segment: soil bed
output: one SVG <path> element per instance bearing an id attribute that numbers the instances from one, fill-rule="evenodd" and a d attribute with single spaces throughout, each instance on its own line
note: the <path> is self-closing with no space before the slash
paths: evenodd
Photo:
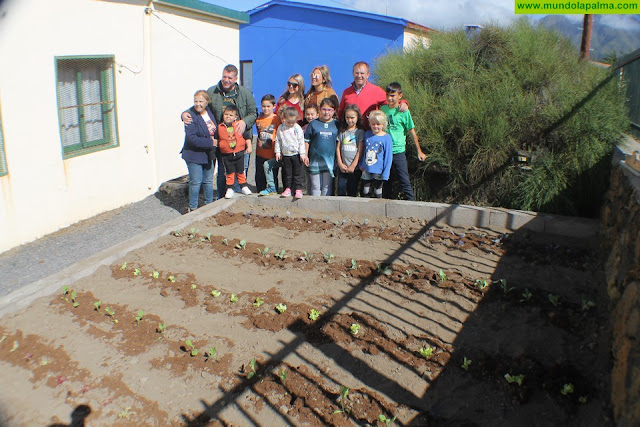
<path id="1" fill-rule="evenodd" d="M 395 419 L 395 425 L 612 425 L 609 404 L 609 338 L 605 296 L 598 293 L 604 280 L 595 254 L 585 242 L 525 233 L 502 234 L 491 230 L 434 228 L 415 220 L 314 213 L 296 209 L 253 207 L 240 201 L 224 212 L 163 237 L 52 296 L 39 299 L 25 309 L 0 319 L 0 425 L 45 425 L 155 425 L 385 425 L 381 418 Z"/>

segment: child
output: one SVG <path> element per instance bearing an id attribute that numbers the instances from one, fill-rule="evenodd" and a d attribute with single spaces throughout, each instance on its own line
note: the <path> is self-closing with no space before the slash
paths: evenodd
<path id="1" fill-rule="evenodd" d="M 386 86 L 386 99 L 388 104 L 381 107 L 381 109 L 387 116 L 389 133 L 393 141 L 393 160 L 391 170 L 391 179 L 384 184 L 384 192 L 385 198 L 394 198 L 392 192 L 392 182 L 397 180 L 404 194 L 406 200 L 415 200 L 409 177 L 406 155 L 406 135 L 410 134 L 414 141 L 416 148 L 419 161 L 424 161 L 427 157 L 422 151 L 420 146 L 413 121 L 409 110 L 401 112 L 397 109 L 402 98 L 402 89 L 400 83 L 394 82 Z"/>
<path id="2" fill-rule="evenodd" d="M 320 117 L 309 124 L 305 132 L 304 138 L 307 145 L 308 159 L 308 165 L 312 189 L 311 194 L 315 196 L 323 196 L 332 195 L 335 157 L 336 153 L 336 142 L 338 133 L 337 122 L 334 117 L 337 106 L 332 98 L 324 98 L 320 104 Z"/>
<path id="3" fill-rule="evenodd" d="M 234 105 L 230 105 L 224 108 L 223 117 L 223 123 L 219 124 L 218 129 L 218 146 L 225 169 L 225 175 L 227 189 L 224 197 L 228 199 L 232 198 L 234 194 L 233 185 L 236 177 L 244 195 L 248 195 L 252 194 L 248 187 L 244 170 L 244 160 L 245 148 L 247 153 L 251 153 L 251 141 L 244 138 L 242 134 L 238 131 L 238 108 Z"/>
<path id="4" fill-rule="evenodd" d="M 259 191 L 260 196 L 265 196 L 278 193 L 276 184 L 278 171 L 280 167 L 280 163 L 275 160 L 274 143 L 277 129 L 281 122 L 280 118 L 274 113 L 275 107 L 275 97 L 271 94 L 267 94 L 263 96 L 261 101 L 262 113 L 256 120 L 256 126 L 258 133 L 256 149 L 256 170 L 255 174 L 256 186 Z"/>
<path id="5" fill-rule="evenodd" d="M 304 114 L 305 114 L 305 124 L 301 127 L 305 133 L 308 126 L 311 122 L 319 117 L 318 105 L 314 104 L 310 104 L 306 106 Z M 305 187 L 307 190 L 307 194 L 311 194 L 311 183 L 309 171 L 307 167 L 304 168 L 305 180 Z"/>
<path id="6" fill-rule="evenodd" d="M 385 132 L 387 127 L 387 119 L 385 113 L 379 110 L 373 110 L 369 116 L 369 123 L 371 130 L 366 132 L 364 139 L 364 154 L 360 161 L 360 167 L 362 170 L 363 188 L 362 193 L 364 197 L 370 197 L 372 188 L 376 198 L 382 198 L 383 188 L 382 190 L 383 182 L 388 181 L 390 173 L 393 157 L 392 153 L 393 149 L 393 144 L 391 136 Z"/>
<path id="7" fill-rule="evenodd" d="M 344 196 L 357 197 L 358 185 L 360 179 L 361 171 L 358 167 L 359 160 L 362 154 L 362 149 L 364 137 L 364 132 L 362 128 L 360 108 L 354 104 L 349 104 L 344 111 L 344 120 L 341 126 L 341 132 L 338 137 L 336 151 L 336 161 L 339 173 L 338 178 L 338 196 Z"/>
<path id="8" fill-rule="evenodd" d="M 291 197 L 293 188 L 295 192 L 294 198 L 299 199 L 303 197 L 302 189 L 303 185 L 303 164 L 307 162 L 304 135 L 302 129 L 297 123 L 299 116 L 297 110 L 292 107 L 285 107 L 283 111 L 284 123 L 279 126 L 276 134 L 275 147 L 275 156 L 277 161 L 282 160 L 284 190 L 281 197 Z"/>

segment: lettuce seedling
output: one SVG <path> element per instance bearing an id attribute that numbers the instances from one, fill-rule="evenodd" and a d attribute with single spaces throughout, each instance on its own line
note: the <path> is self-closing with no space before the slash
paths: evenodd
<path id="1" fill-rule="evenodd" d="M 194 290 L 197 289 L 197 284 L 193 283 L 195 284 L 191 284 L 190 288 L 192 289 L 190 290 Z"/>
<path id="2" fill-rule="evenodd" d="M 281 260 L 285 260 L 283 259 L 287 258 L 286 252 L 283 248 L 281 251 L 277 252 L 274 256 L 279 259 Z"/>
<path id="3" fill-rule="evenodd" d="M 110 317 L 113 321 L 113 322 L 117 324 L 118 322 L 118 320 L 114 317 L 116 312 L 109 307 L 108 306 L 105 310 L 106 315 Z"/>
<path id="4" fill-rule="evenodd" d="M 507 294 L 515 289 L 514 287 L 509 287 L 506 279 L 500 279 L 499 281 L 501 289 L 503 290 L 504 295 L 508 295 Z"/>
<path id="5" fill-rule="evenodd" d="M 420 355 L 426 359 L 430 359 L 433 355 L 436 348 L 437 347 L 432 347 L 428 345 L 424 346 L 426 347 L 421 347 L 419 350 Z"/>
<path id="6" fill-rule="evenodd" d="M 259 308 L 265 302 L 259 297 L 257 297 L 254 302 L 253 305 L 254 307 Z"/>
<path id="7" fill-rule="evenodd" d="M 523 374 L 517 375 L 511 375 L 507 372 L 504 376 L 504 377 L 509 384 L 514 383 L 515 383 L 519 386 L 522 386 L 523 381 L 525 377 Z"/>
<path id="8" fill-rule="evenodd" d="M 254 356 L 249 363 L 249 368 L 250 370 L 247 375 L 247 379 L 251 379 L 256 373 L 256 369 L 255 368 L 256 360 Z"/>
<path id="9" fill-rule="evenodd" d="M 142 273 L 140 269 L 141 268 L 135 268 L 133 274 L 135 276 L 140 276 Z"/>
<path id="10" fill-rule="evenodd" d="M 330 263 L 332 259 L 336 258 L 332 252 L 330 252 L 328 253 L 323 254 L 325 262 L 328 263 Z"/>
<path id="11" fill-rule="evenodd" d="M 353 323 L 350 327 L 350 331 L 352 335 L 357 335 L 360 329 L 361 329 L 361 325 L 357 323 Z"/>
<path id="12" fill-rule="evenodd" d="M 156 330 L 158 333 L 162 334 L 165 330 L 167 326 L 168 325 L 161 323 L 163 322 L 158 322 L 158 326 Z"/>
<path id="13" fill-rule="evenodd" d="M 570 383 L 566 384 L 564 384 L 561 389 L 561 394 L 565 396 L 569 396 L 568 395 L 573 393 L 574 391 L 574 385 Z"/>
<path id="14" fill-rule="evenodd" d="M 378 417 L 378 420 L 388 426 L 392 425 L 396 419 L 396 416 L 393 416 L 393 418 L 387 418 L 384 414 L 380 414 Z"/>
<path id="15" fill-rule="evenodd" d="M 304 261 L 309 262 L 312 257 L 312 254 L 306 251 L 303 251 L 303 255 L 298 258 L 300 261 Z"/>
<path id="16" fill-rule="evenodd" d="M 94 307 L 97 312 L 100 312 L 101 301 L 100 300 L 93 302 Z"/>
<path id="17" fill-rule="evenodd" d="M 392 272 L 389 266 L 380 263 L 377 264 L 377 269 L 378 273 L 383 274 L 387 276 L 389 276 Z"/>
<path id="18" fill-rule="evenodd" d="M 69 286 L 65 285 L 65 287 L 64 285 L 62 289 L 63 291 L 63 295 L 67 295 L 69 292 Z"/>
<path id="19" fill-rule="evenodd" d="M 351 267 L 349 267 L 353 270 L 354 270 L 358 269 L 358 265 L 355 259 L 352 258 L 351 261 Z"/>
<path id="20" fill-rule="evenodd" d="M 176 237 L 180 237 L 182 236 L 182 232 L 179 230 L 175 230 L 171 233 Z"/>
<path id="21" fill-rule="evenodd" d="M 414 273 L 417 271 L 414 270 L 410 270 L 408 269 L 405 271 L 406 273 L 407 278 L 411 278 Z"/>
<path id="22" fill-rule="evenodd" d="M 126 261 L 120 266 L 120 270 L 125 270 L 127 266 L 127 262 Z"/>
<path id="23" fill-rule="evenodd" d="M 268 253 L 269 249 L 268 247 L 264 247 L 264 249 L 260 250 L 261 249 L 257 249 L 257 251 L 260 255 L 264 257 Z"/>
<path id="24" fill-rule="evenodd" d="M 232 303 L 236 303 L 238 300 L 238 296 L 237 298 L 236 294 L 231 294 L 230 298 L 230 302 Z"/>
<path id="25" fill-rule="evenodd" d="M 77 293 L 74 289 L 71 294 L 71 299 L 73 303 L 73 307 L 75 308 L 79 306 L 79 304 L 76 299 L 77 297 Z"/>
<path id="26" fill-rule="evenodd" d="M 334 414 L 343 413 L 347 414 L 350 412 L 350 408 L 347 405 L 346 398 L 347 400 L 350 389 L 349 388 L 345 386 L 341 386 L 340 391 L 339 403 L 341 409 L 336 410 L 333 412 Z"/>
<path id="27" fill-rule="evenodd" d="M 199 229 L 197 229 L 194 227 L 192 227 L 188 235 L 188 239 L 192 239 L 196 237 L 196 235 L 199 231 Z"/>
<path id="28" fill-rule="evenodd" d="M 308 316 L 310 320 L 315 321 L 318 319 L 321 314 L 321 312 L 317 310 L 313 309 L 311 309 Z"/>
<path id="29" fill-rule="evenodd" d="M 438 274 L 438 277 L 440 282 L 444 282 L 444 281 L 448 280 L 446 273 L 441 269 Z"/>
<path id="30" fill-rule="evenodd" d="M 201 241 L 204 242 L 211 242 L 211 234 L 212 233 L 208 232 L 205 237 L 201 238 Z"/>
<path id="31" fill-rule="evenodd" d="M 143 318 L 145 314 L 143 310 L 139 310 L 135 319 L 137 323 L 138 326 L 140 322 Z"/>
<path id="32" fill-rule="evenodd" d="M 281 303 L 279 303 L 275 308 L 280 314 L 284 313 L 287 309 L 287 306 L 285 304 Z"/>
<path id="33" fill-rule="evenodd" d="M 247 241 L 243 239 L 244 240 L 240 240 L 240 242 L 235 245 L 235 248 L 240 250 L 244 250 L 246 247 Z"/>
<path id="34" fill-rule="evenodd" d="M 175 276 L 171 275 L 169 276 L 168 277 L 168 281 L 172 283 L 175 283 L 176 281 L 176 280 Z"/>
<path id="35" fill-rule="evenodd" d="M 587 402 L 587 396 L 585 395 L 586 396 L 581 396 L 578 398 L 578 402 L 581 404 L 586 404 Z"/>
<path id="36" fill-rule="evenodd" d="M 467 358 L 466 356 L 465 356 L 462 363 L 461 368 L 465 370 L 466 371 L 468 371 L 472 362 L 472 360 Z"/>
<path id="37" fill-rule="evenodd" d="M 158 271 L 154 271 L 149 275 L 154 279 L 158 279 L 159 277 L 159 273 Z"/>
<path id="38" fill-rule="evenodd" d="M 210 347 L 207 351 L 205 355 L 206 358 L 215 360 L 217 352 L 217 351 L 216 347 Z"/>
<path id="39" fill-rule="evenodd" d="M 228 246 L 228 238 L 223 238 L 221 242 L 223 245 Z"/>
<path id="40" fill-rule="evenodd" d="M 211 291 L 211 295 L 215 298 L 217 298 L 221 295 L 221 291 L 217 290 L 215 290 L 215 289 Z"/>
<path id="41" fill-rule="evenodd" d="M 483 289 L 484 289 L 490 285 L 489 281 L 486 279 L 477 279 L 475 282 L 475 284 L 478 288 Z"/>
<path id="42" fill-rule="evenodd" d="M 191 350 L 189 354 L 193 357 L 197 355 L 198 353 L 198 351 L 194 346 L 191 340 L 187 339 L 186 341 L 185 339 L 185 346 L 186 344 L 187 351 Z"/>
<path id="43" fill-rule="evenodd" d="M 16 351 L 19 347 L 19 343 L 18 341 L 14 341 L 13 344 L 12 348 L 11 348 L 10 352 L 12 352 Z"/>
<path id="44" fill-rule="evenodd" d="M 582 299 L 582 301 L 581 305 L 582 311 L 587 311 L 595 307 L 596 305 L 596 303 L 595 302 L 591 300 L 587 300 L 587 299 L 583 294 Z"/>
<path id="45" fill-rule="evenodd" d="M 288 375 L 288 371 L 283 368 L 280 373 L 279 376 L 280 379 L 284 387 L 286 380 L 286 379 Z"/>
<path id="46" fill-rule="evenodd" d="M 559 295 L 557 295 L 549 293 L 548 296 L 548 300 L 555 306 L 553 307 L 558 307 L 559 303 L 560 305 L 559 297 L 560 299 Z"/>
<path id="47" fill-rule="evenodd" d="M 531 299 L 533 295 L 531 291 L 529 289 L 525 289 L 522 293 L 522 299 L 520 299 L 520 302 L 529 302 Z"/>

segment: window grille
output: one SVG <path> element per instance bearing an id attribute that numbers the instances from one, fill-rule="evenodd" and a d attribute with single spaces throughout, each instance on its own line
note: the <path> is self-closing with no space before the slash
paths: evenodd
<path id="1" fill-rule="evenodd" d="M 56 57 L 58 110 L 63 157 L 67 158 L 112 147 L 118 146 L 116 119 L 114 67 L 115 60 L 114 56 L 94 56 L 90 57 Z"/>
<path id="2" fill-rule="evenodd" d="M 4 139 L 2 126 L 1 109 L 0 111 L 0 176 L 3 176 L 8 174 L 8 170 L 6 160 L 4 146 Z"/>

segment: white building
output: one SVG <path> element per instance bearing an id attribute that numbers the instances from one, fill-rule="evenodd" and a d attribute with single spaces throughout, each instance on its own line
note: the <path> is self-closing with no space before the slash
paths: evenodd
<path id="1" fill-rule="evenodd" d="M 239 25 L 250 20 L 246 14 L 195 0 L 54 0 L 6 0 L 0 3 L 0 170 L 0 253 L 93 215 L 142 199 L 155 192 L 161 182 L 188 173 L 179 153 L 184 140 L 184 131 L 178 115 L 193 103 L 193 92 L 217 84 L 226 63 L 239 64 Z"/>

